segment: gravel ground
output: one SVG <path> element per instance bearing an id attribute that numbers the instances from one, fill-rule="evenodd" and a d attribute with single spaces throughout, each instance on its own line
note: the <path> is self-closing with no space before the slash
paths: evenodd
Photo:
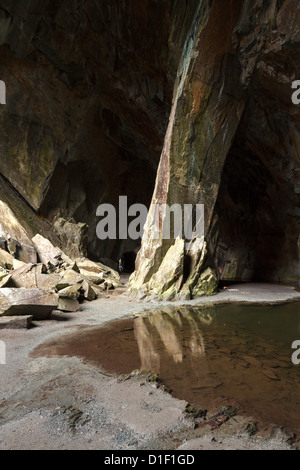
<path id="1" fill-rule="evenodd" d="M 138 374 L 126 379 L 104 375 L 100 370 L 76 357 L 30 357 L 30 352 L 43 342 L 54 338 L 58 341 L 61 336 L 87 326 L 100 325 L 110 320 L 132 315 L 159 304 L 132 301 L 121 291 L 102 299 L 83 304 L 80 312 L 55 316 L 50 321 L 34 322 L 34 327 L 28 330 L 0 330 L 0 340 L 5 341 L 7 350 L 6 365 L 0 365 L 0 450 L 35 449 L 103 449 L 109 450 L 160 449 L 242 449 L 289 449 L 290 435 L 278 428 L 263 428 L 252 438 L 244 431 L 251 417 L 238 416 L 231 418 L 213 432 L 206 422 L 192 418 L 185 413 L 186 402 L 172 397 L 155 383 L 148 382 L 147 377 Z M 234 285 L 212 297 L 199 299 L 195 301 L 171 303 L 175 305 L 193 305 L 229 302 L 280 303 L 300 300 L 300 294 L 291 287 L 263 284 Z"/>

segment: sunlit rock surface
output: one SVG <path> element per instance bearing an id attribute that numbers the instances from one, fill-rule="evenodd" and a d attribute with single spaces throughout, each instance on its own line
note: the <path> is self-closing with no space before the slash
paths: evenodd
<path id="1" fill-rule="evenodd" d="M 67 219 L 73 217 L 76 222 L 87 223 L 89 227 L 88 241 L 89 253 L 95 257 L 119 259 L 124 251 L 129 251 L 137 245 L 136 241 L 99 241 L 96 236 L 96 207 L 103 202 L 117 205 L 119 195 L 128 195 L 128 205 L 138 202 L 149 205 L 172 100 L 172 91 L 182 47 L 197 1 L 150 0 L 108 1 L 89 0 L 82 2 L 63 0 L 59 2 L 0 0 L 0 44 L 1 54 L 0 77 L 7 85 L 7 105 L 0 107 L 0 145 L 1 159 L 0 172 L 30 206 L 44 218 L 51 220 L 57 215 Z"/>
<path id="2" fill-rule="evenodd" d="M 192 28 L 188 34 L 181 72 L 175 85 L 173 104 L 158 171 L 152 204 L 205 204 L 205 242 L 202 249 L 202 263 L 195 261 L 195 252 L 186 251 L 182 293 L 184 297 L 211 294 L 218 284 L 218 277 L 226 280 L 299 281 L 299 153 L 298 149 L 299 111 L 291 102 L 291 85 L 300 67 L 300 50 L 298 45 L 299 5 L 295 1 L 275 2 L 215 2 L 195 16 Z M 147 296 L 160 293 L 148 291 L 157 270 L 164 262 L 167 251 L 174 240 L 153 239 L 151 235 L 152 215 L 150 211 L 140 253 L 137 258 L 136 271 L 131 280 L 131 289 L 134 296 L 144 288 Z M 161 293 L 171 280 L 167 275 L 161 288 Z M 192 276 L 194 283 L 186 289 Z"/>
<path id="3" fill-rule="evenodd" d="M 124 253 L 135 253 L 139 248 L 139 240 L 99 240 L 96 235 L 96 209 L 99 204 L 109 203 L 117 207 L 120 195 L 128 195 L 128 205 L 158 203 L 205 204 L 205 237 L 195 241 L 196 249 L 187 248 L 168 266 L 167 252 L 176 250 L 175 240 L 153 240 L 149 234 L 152 215 L 151 211 L 131 282 L 131 292 L 139 297 L 189 298 L 214 293 L 219 280 L 299 281 L 299 210 L 300 205 L 299 108 L 291 103 L 291 82 L 299 78 L 300 63 L 299 40 L 300 7 L 298 0 L 227 0 L 186 0 L 70 1 L 0 0 L 0 79 L 5 81 L 7 88 L 6 105 L 0 105 L 0 199 L 10 207 L 31 241 L 38 232 L 72 257 L 87 256 L 97 260 L 110 258 L 117 262 Z"/>

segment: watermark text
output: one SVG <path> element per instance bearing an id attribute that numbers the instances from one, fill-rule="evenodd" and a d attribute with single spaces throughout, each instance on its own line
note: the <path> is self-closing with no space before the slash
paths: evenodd
<path id="1" fill-rule="evenodd" d="M 6 363 L 6 345 L 4 341 L 0 341 L 0 365 L 5 365 Z"/>
<path id="2" fill-rule="evenodd" d="M 292 95 L 292 100 L 293 104 L 298 105 L 300 104 L 300 80 L 296 80 L 292 82 L 292 89 L 295 89 L 294 93 Z"/>
<path id="3" fill-rule="evenodd" d="M 145 205 L 141 204 L 135 204 L 128 207 L 127 196 L 120 196 L 118 210 L 111 204 L 103 204 L 97 207 L 96 216 L 101 218 L 97 225 L 96 230 L 97 237 L 102 240 L 108 239 L 113 240 L 119 239 L 124 240 L 129 238 L 135 240 L 142 238 L 145 230 L 148 230 L 148 236 L 152 239 L 185 239 L 187 243 L 199 238 L 204 237 L 204 204 L 173 204 L 171 207 L 166 204 L 152 204 L 150 208 L 151 213 L 149 217 L 149 221 L 147 226 L 148 211 Z"/>
<path id="4" fill-rule="evenodd" d="M 5 105 L 6 103 L 6 86 L 4 81 L 0 80 L 0 104 Z"/>

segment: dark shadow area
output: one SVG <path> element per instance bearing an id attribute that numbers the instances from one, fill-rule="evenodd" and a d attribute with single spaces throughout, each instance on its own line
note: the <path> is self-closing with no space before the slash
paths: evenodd
<path id="1" fill-rule="evenodd" d="M 53 312 L 51 315 L 50 320 L 52 320 L 62 322 L 67 322 L 71 320 L 72 319 L 71 317 L 64 314 L 63 313 Z"/>
<path id="2" fill-rule="evenodd" d="M 216 258 L 221 281 L 293 282 L 298 283 L 300 278 L 299 259 L 299 218 L 300 196 L 295 179 L 296 157 L 292 144 L 294 131 L 289 126 L 288 114 L 290 105 L 285 96 L 273 96 L 259 86 L 256 86 L 249 101 L 224 167 L 216 208 L 219 220 L 219 241 L 216 253 Z"/>
<path id="3" fill-rule="evenodd" d="M 123 273 L 131 274 L 135 269 L 135 262 L 137 254 L 133 251 L 131 251 L 123 254 L 121 258 L 121 266 L 120 271 Z"/>

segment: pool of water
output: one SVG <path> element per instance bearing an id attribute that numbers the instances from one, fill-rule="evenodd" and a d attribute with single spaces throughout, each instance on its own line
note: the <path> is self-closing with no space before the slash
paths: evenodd
<path id="1" fill-rule="evenodd" d="M 238 403 L 242 411 L 262 422 L 282 425 L 300 436 L 300 365 L 293 364 L 291 357 L 294 351 L 291 347 L 294 341 L 300 339 L 300 302 L 278 306 L 262 306 L 228 305 L 202 308 L 168 307 L 150 311 L 134 319 L 125 319 L 111 322 L 101 327 L 80 328 L 77 333 L 66 335 L 58 341 L 48 342 L 40 346 L 33 352 L 33 356 L 45 355 L 49 356 L 58 355 L 77 356 L 88 362 L 96 365 L 108 373 L 129 373 L 136 369 L 150 370 L 158 374 L 163 383 L 172 389 L 173 395 L 203 409 L 211 409 L 226 403 Z"/>

